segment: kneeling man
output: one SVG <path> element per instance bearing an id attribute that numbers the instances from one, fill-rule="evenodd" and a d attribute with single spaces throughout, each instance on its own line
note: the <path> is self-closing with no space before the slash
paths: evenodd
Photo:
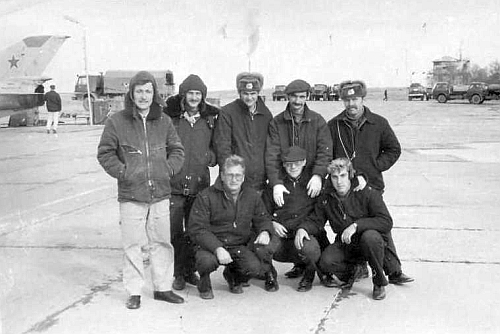
<path id="1" fill-rule="evenodd" d="M 333 189 L 327 190 L 317 204 L 315 212 L 308 221 L 316 223 L 318 227 L 322 227 L 326 220 L 329 220 L 332 229 L 336 235 L 335 241 L 323 251 L 319 263 L 322 271 L 333 275 L 345 282 L 354 282 L 359 270 L 359 264 L 368 261 L 373 273 L 373 296 L 375 300 L 385 299 L 385 286 L 389 283 L 403 284 L 414 280 L 402 273 L 400 265 L 390 273 L 386 261 L 388 242 L 388 236 L 393 224 L 392 219 L 380 193 L 368 186 L 357 192 L 352 191 L 353 186 L 351 182 L 355 172 L 351 163 L 347 158 L 339 158 L 334 160 L 329 164 L 328 171 Z M 389 275 L 389 282 L 385 275 Z"/>
<path id="2" fill-rule="evenodd" d="M 243 186 L 245 175 L 245 164 L 243 158 L 233 155 L 225 160 L 219 177 L 214 184 L 200 193 L 194 202 L 189 220 L 189 233 L 192 241 L 197 245 L 196 257 L 196 268 L 201 277 L 198 287 L 202 299 L 213 299 L 213 294 L 210 279 L 210 273 L 217 270 L 220 264 L 226 266 L 223 273 L 224 277 L 228 283 L 230 292 L 238 294 L 243 292 L 242 283 L 252 277 L 259 278 L 265 278 L 265 290 L 270 291 L 278 291 L 277 272 L 272 265 L 272 252 L 268 246 L 272 229 L 271 218 L 266 209 L 259 194 L 251 187 Z"/>
<path id="3" fill-rule="evenodd" d="M 311 177 L 305 168 L 307 154 L 306 150 L 298 146 L 292 146 L 284 150 L 281 158 L 283 167 L 280 171 L 280 176 L 285 190 L 283 194 L 284 204 L 279 207 L 273 199 L 273 189 L 269 186 L 263 194 L 264 203 L 272 215 L 274 232 L 270 245 L 273 253 L 273 259 L 280 262 L 291 262 L 305 267 L 304 275 L 298 286 L 297 291 L 304 292 L 311 290 L 316 271 L 316 263 L 319 259 L 321 254 L 320 246 L 316 238 L 303 228 L 302 224 L 308 215 L 314 210 L 316 198 L 311 198 L 308 194 L 308 183 Z"/>

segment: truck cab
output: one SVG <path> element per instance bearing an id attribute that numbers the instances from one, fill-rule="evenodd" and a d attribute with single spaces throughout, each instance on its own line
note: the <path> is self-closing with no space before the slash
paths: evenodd
<path id="1" fill-rule="evenodd" d="M 282 100 L 286 101 L 287 100 L 287 96 L 285 93 L 286 86 L 284 85 L 276 85 L 273 93 L 272 94 L 273 101 L 278 101 Z"/>
<path id="2" fill-rule="evenodd" d="M 328 99 L 328 88 L 326 84 L 315 84 L 312 88 L 311 97 L 310 95 L 310 100 L 314 100 L 318 101 L 322 99 L 324 100 L 322 101 L 327 101 Z"/>
<path id="3" fill-rule="evenodd" d="M 427 92 L 425 87 L 419 83 L 411 83 L 408 89 L 408 100 L 411 101 L 414 99 L 420 99 L 422 102 L 424 99 L 428 100 Z"/>

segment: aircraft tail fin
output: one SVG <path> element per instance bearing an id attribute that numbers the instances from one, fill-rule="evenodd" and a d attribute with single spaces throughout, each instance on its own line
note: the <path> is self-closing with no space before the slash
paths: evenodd
<path id="1" fill-rule="evenodd" d="M 44 71 L 61 46 L 69 36 L 43 35 L 38 36 L 30 36 L 0 52 L 0 79 L 4 79 L 16 77 L 35 76 L 40 76 Z"/>

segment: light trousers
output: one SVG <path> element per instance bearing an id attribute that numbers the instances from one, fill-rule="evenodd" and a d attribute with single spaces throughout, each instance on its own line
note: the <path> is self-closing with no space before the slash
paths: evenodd
<path id="1" fill-rule="evenodd" d="M 57 130 L 57 128 L 59 120 L 60 112 L 48 112 L 47 122 L 46 127 L 47 130 L 51 130 L 51 126 L 53 130 Z"/>
<path id="2" fill-rule="evenodd" d="M 124 254 L 123 281 L 126 290 L 132 295 L 141 295 L 141 291 L 144 284 L 145 275 L 143 261 L 143 254 L 141 248 L 146 239 L 150 250 L 150 260 L 151 274 L 154 291 L 167 291 L 171 290 L 173 280 L 174 262 L 174 249 L 171 243 L 170 228 L 170 201 L 167 199 L 156 203 L 120 202 L 120 221 Z"/>

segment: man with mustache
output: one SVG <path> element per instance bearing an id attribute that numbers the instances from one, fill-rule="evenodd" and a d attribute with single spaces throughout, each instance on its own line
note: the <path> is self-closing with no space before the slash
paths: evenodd
<path id="1" fill-rule="evenodd" d="M 345 108 L 341 113 L 328 122 L 333 142 L 333 158 L 345 157 L 351 161 L 355 170 L 367 178 L 368 185 L 382 195 L 384 191 L 384 183 L 382 173 L 392 167 L 401 154 L 401 146 L 393 130 L 385 118 L 372 112 L 368 107 L 364 106 L 364 99 L 367 93 L 366 86 L 363 81 L 355 80 L 340 83 L 340 96 L 344 104 Z M 390 231 L 387 234 L 388 246 L 385 259 L 389 266 L 389 272 L 399 273 L 401 266 Z M 395 274 L 390 277 L 389 282 L 397 284 L 410 282 L 414 280 L 403 274 L 399 276 Z"/>
<path id="2" fill-rule="evenodd" d="M 269 184 L 272 188 L 274 201 L 280 207 L 284 205 L 284 194 L 289 194 L 290 190 L 285 187 L 283 182 L 284 176 L 282 168 L 282 155 L 289 147 L 294 146 L 300 147 L 307 152 L 306 162 L 303 174 L 311 176 L 306 185 L 308 197 L 315 198 L 320 194 L 322 187 L 322 181 L 326 174 L 327 165 L 332 158 L 332 146 L 331 135 L 323 116 L 308 108 L 306 101 L 311 86 L 304 80 L 297 79 L 288 84 L 285 90 L 289 101 L 285 110 L 273 118 L 269 126 L 269 131 L 267 139 L 266 158 L 266 168 Z M 304 271 L 304 264 L 295 263 L 295 267 L 284 275 L 290 278 L 300 277 Z M 324 232 L 322 236 L 318 236 L 318 240 L 323 249 L 329 243 Z"/>
<path id="3" fill-rule="evenodd" d="M 173 289 L 182 291 L 187 283 L 197 286 L 199 279 L 195 272 L 195 265 L 194 250 L 187 234 L 190 211 L 197 194 L 210 185 L 210 173 L 208 167 L 216 166 L 216 160 L 213 148 L 213 136 L 216 119 L 219 112 L 217 108 L 206 103 L 207 87 L 199 76 L 191 74 L 179 85 L 179 94 L 168 98 L 164 112 L 171 117 L 185 150 L 185 159 L 184 164 L 180 172 L 171 179 L 172 195 L 170 201 L 171 233 L 172 242 L 175 250 Z"/>

